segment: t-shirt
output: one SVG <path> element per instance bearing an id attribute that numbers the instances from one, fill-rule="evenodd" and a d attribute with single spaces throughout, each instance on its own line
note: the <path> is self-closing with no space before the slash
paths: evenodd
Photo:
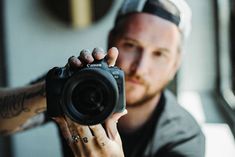
<path id="1" fill-rule="evenodd" d="M 155 127 L 155 124 L 157 124 L 159 117 L 161 114 L 164 108 L 165 104 L 165 99 L 164 95 L 162 95 L 158 104 L 150 119 L 139 129 L 134 132 L 127 134 L 121 131 L 119 131 L 122 141 L 125 157 L 128 157 L 143 156 L 144 152 L 144 151 L 146 148 L 150 138 L 153 136 Z"/>
<path id="2" fill-rule="evenodd" d="M 165 91 L 162 95 L 158 105 L 157 106 L 151 117 L 145 125 L 134 133 L 128 135 L 120 132 L 122 139 L 125 155 L 125 157 L 204 157 L 205 151 L 205 139 L 203 134 L 199 126 L 191 115 L 180 106 L 171 92 Z"/>

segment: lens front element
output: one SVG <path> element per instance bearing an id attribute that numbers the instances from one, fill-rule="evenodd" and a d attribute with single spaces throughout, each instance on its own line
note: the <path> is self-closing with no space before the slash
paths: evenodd
<path id="1" fill-rule="evenodd" d="M 96 115 L 103 111 L 104 109 L 107 105 L 107 99 L 105 99 L 105 95 L 109 94 L 106 92 L 108 92 L 104 87 L 104 85 L 100 82 L 96 80 L 86 80 L 84 81 L 83 81 L 76 86 L 72 94 L 72 102 L 75 108 L 81 113 L 85 115 L 90 115 L 88 116 Z"/>
<path id="2" fill-rule="evenodd" d="M 105 70 L 96 68 L 98 69 L 84 69 L 79 71 L 72 76 L 66 83 L 63 91 L 63 95 L 62 102 L 61 106 L 65 114 L 75 121 L 81 124 L 88 125 L 92 125 L 104 122 L 107 117 L 113 113 L 118 102 L 118 97 L 119 97 L 117 84 L 116 81 L 110 73 Z"/>

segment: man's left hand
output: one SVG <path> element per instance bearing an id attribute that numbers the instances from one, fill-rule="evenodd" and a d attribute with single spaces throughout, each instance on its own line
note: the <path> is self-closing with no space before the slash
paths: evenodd
<path id="1" fill-rule="evenodd" d="M 127 113 L 126 109 L 124 112 L 120 113 L 114 113 L 111 117 L 106 120 L 105 124 L 105 128 L 100 124 L 95 125 L 91 126 L 87 126 L 81 125 L 73 121 L 67 117 L 57 117 L 53 119 L 59 124 L 59 125 L 64 137 L 67 141 L 73 152 L 75 156 L 76 157 L 124 157 L 123 149 L 122 148 L 122 144 L 119 133 L 118 134 L 117 127 L 117 122 L 119 118 Z"/>

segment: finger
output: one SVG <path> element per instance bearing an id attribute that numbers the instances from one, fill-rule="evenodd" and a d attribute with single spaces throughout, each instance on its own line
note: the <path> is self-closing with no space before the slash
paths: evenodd
<path id="1" fill-rule="evenodd" d="M 88 126 L 81 125 L 77 124 L 75 124 L 76 128 L 78 133 L 81 138 L 82 142 L 86 145 L 90 145 L 92 144 L 93 136 L 91 132 L 91 131 Z"/>
<path id="2" fill-rule="evenodd" d="M 82 63 L 88 63 L 88 64 L 93 62 L 94 60 L 94 59 L 89 51 L 89 50 L 84 49 L 84 50 L 81 51 L 80 54 L 79 58 Z"/>
<path id="3" fill-rule="evenodd" d="M 73 56 L 68 59 L 68 63 L 67 63 L 66 67 L 73 68 L 78 68 L 82 66 L 82 63 L 77 57 Z"/>
<path id="4" fill-rule="evenodd" d="M 67 126 L 67 124 L 65 120 L 63 119 L 65 118 L 59 117 L 55 118 L 53 118 L 59 126 L 63 135 L 63 136 L 68 143 L 69 145 L 70 143 L 70 139 L 71 135 Z"/>
<path id="5" fill-rule="evenodd" d="M 117 123 L 120 118 L 128 113 L 128 111 L 126 109 L 122 112 L 117 112 L 110 116 L 108 120 L 107 118 L 107 121 L 112 121 Z"/>
<path id="6" fill-rule="evenodd" d="M 77 123 L 72 121 L 71 119 L 66 116 L 66 120 L 70 126 L 71 131 L 76 132 L 77 132 L 81 139 L 82 143 L 87 144 L 85 145 L 90 145 L 92 141 L 93 137 L 93 136 L 91 132 L 91 131 L 88 126 L 81 125 Z"/>
<path id="7" fill-rule="evenodd" d="M 127 114 L 127 110 L 125 109 L 124 111 L 119 113 L 115 113 L 109 118 L 105 121 L 105 125 L 108 137 L 113 140 L 115 140 L 119 138 L 118 130 L 117 129 L 117 125 L 118 119 L 126 114 Z"/>
<path id="8" fill-rule="evenodd" d="M 72 135 L 74 135 L 78 134 L 77 131 L 76 127 L 73 121 L 71 121 L 69 117 L 65 116 L 65 120 L 68 126 L 69 130 L 70 131 Z"/>
<path id="9" fill-rule="evenodd" d="M 83 144 L 83 149 L 84 147 L 85 152 L 92 152 L 94 145 L 94 138 L 91 132 L 91 131 L 88 126 L 81 125 L 77 123 L 74 123 L 74 124 L 76 127 L 78 133 L 81 139 L 81 143 Z"/>
<path id="10" fill-rule="evenodd" d="M 97 60 L 100 60 L 104 58 L 105 57 L 105 53 L 103 49 L 101 48 L 94 48 L 93 52 L 92 53 L 93 58 Z"/>
<path id="11" fill-rule="evenodd" d="M 118 56 L 118 52 L 119 53 L 117 48 L 115 47 L 113 47 L 109 49 L 107 53 L 107 62 L 109 66 L 114 66 L 116 62 Z"/>
<path id="12" fill-rule="evenodd" d="M 67 142 L 69 146 L 70 146 L 72 150 L 76 155 L 81 156 L 83 153 L 79 150 L 82 150 L 82 146 L 81 142 L 78 141 L 79 139 L 77 141 L 73 141 L 72 137 L 76 135 L 75 134 L 73 135 L 71 134 L 68 126 L 67 123 L 63 117 L 55 117 L 57 118 L 53 118 L 59 126 L 63 135 L 63 136 Z"/>
<path id="13" fill-rule="evenodd" d="M 72 134 L 73 135 L 77 135 L 79 136 L 79 140 L 77 142 L 77 146 L 80 152 L 80 154 L 85 154 L 87 153 L 85 152 L 89 151 L 89 150 L 90 146 L 89 148 L 87 145 L 85 145 L 83 141 L 85 140 L 86 141 L 86 139 L 83 139 L 85 138 L 81 135 L 80 134 L 78 131 L 76 124 L 76 122 L 73 122 L 69 117 L 65 116 L 65 119 L 68 124 L 68 127 L 69 129 Z M 84 156 L 86 155 L 82 155 Z"/>
<path id="14" fill-rule="evenodd" d="M 101 147 L 105 147 L 107 143 L 107 135 L 105 131 L 105 130 L 101 124 L 99 124 L 90 126 L 89 127 L 92 131 L 95 137 L 96 141 L 97 144 Z"/>

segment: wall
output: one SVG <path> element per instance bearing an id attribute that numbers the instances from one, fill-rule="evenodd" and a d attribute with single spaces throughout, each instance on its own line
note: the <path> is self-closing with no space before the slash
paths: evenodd
<path id="1" fill-rule="evenodd" d="M 215 45 L 214 24 L 214 19 L 213 0 L 187 0 L 191 8 L 193 13 L 192 28 L 192 32 L 190 37 L 186 45 L 185 50 L 185 54 L 179 75 L 179 79 L 178 83 L 179 91 L 210 91 L 214 89 L 215 83 L 216 72 L 215 61 L 215 52 L 216 54 L 214 43 Z"/>
<path id="2" fill-rule="evenodd" d="M 9 83 L 12 87 L 24 85 L 46 72 L 50 68 L 54 66 L 64 66 L 66 63 L 68 58 L 73 55 L 78 55 L 81 49 L 88 49 L 92 50 L 96 46 L 106 48 L 106 36 L 113 23 L 113 17 L 121 1 L 116 0 L 112 9 L 102 20 L 90 27 L 82 30 L 78 29 L 74 30 L 53 18 L 50 14 L 47 13 L 40 3 L 40 0 L 5 0 L 5 17 L 6 39 L 6 48 L 9 77 Z M 56 129 L 53 124 L 48 124 L 48 125 L 17 134 L 13 138 L 14 157 L 50 157 L 54 156 L 59 157 L 60 155 Z"/>

